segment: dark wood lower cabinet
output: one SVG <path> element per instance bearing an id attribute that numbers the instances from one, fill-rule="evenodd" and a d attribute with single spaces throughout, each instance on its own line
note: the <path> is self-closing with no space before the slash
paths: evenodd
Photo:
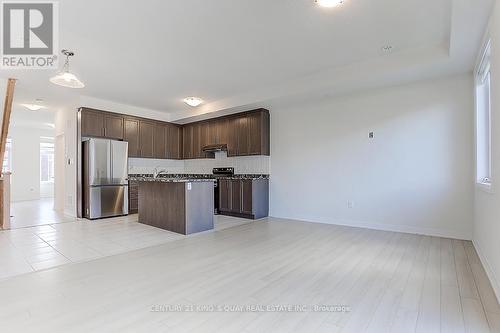
<path id="1" fill-rule="evenodd" d="M 231 212 L 231 198 L 232 194 L 231 192 L 232 188 L 231 184 L 232 184 L 231 180 L 226 179 L 222 179 L 218 181 L 219 198 L 218 209 L 220 213 L 227 213 Z"/>
<path id="2" fill-rule="evenodd" d="M 218 205 L 220 214 L 255 219 L 267 217 L 269 213 L 269 179 L 221 179 L 219 182 L 219 201 Z"/>
<path id="3" fill-rule="evenodd" d="M 139 183 L 136 181 L 129 181 L 129 214 L 133 214 L 138 213 L 138 195 Z"/>

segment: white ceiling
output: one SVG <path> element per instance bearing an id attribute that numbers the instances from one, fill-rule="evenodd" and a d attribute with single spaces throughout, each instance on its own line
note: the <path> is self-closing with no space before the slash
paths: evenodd
<path id="1" fill-rule="evenodd" d="M 48 79 L 55 71 L 39 70 L 2 72 L 1 77 L 15 76 L 20 79 L 16 99 L 18 103 L 30 103 L 39 96 L 57 108 L 84 95 L 170 113 L 175 120 L 203 113 L 261 104 L 281 98 L 342 93 L 356 89 L 469 71 L 472 67 L 475 53 L 485 28 L 493 0 L 437 0 L 423 2 L 419 0 L 346 0 L 343 6 L 333 9 L 320 8 L 311 0 L 184 0 L 180 1 L 94 0 L 60 0 L 60 47 L 74 50 L 76 54 L 71 67 L 87 85 L 83 90 L 70 90 L 49 84 Z M 208 101 L 205 105 L 196 109 L 184 106 L 182 98 L 195 95 Z M 392 45 L 394 49 L 389 55 L 381 51 L 383 45 Z"/>

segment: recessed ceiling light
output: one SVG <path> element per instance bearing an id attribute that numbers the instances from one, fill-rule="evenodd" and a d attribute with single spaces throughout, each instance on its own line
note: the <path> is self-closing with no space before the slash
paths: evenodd
<path id="1" fill-rule="evenodd" d="M 339 6 L 340 5 L 344 3 L 344 0 L 315 0 L 315 3 L 322 7 L 330 8 Z"/>
<path id="2" fill-rule="evenodd" d="M 196 97 L 188 97 L 183 100 L 187 105 L 194 107 L 196 107 L 202 104 L 203 102 L 204 101 L 200 98 Z"/>

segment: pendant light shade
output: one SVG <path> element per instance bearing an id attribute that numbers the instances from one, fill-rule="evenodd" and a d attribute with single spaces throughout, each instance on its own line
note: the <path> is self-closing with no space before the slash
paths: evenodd
<path id="1" fill-rule="evenodd" d="M 71 73 L 69 69 L 69 57 L 74 56 L 74 52 L 66 50 L 62 50 L 62 53 L 66 56 L 66 60 L 62 71 L 55 76 L 50 78 L 50 82 L 54 83 L 54 84 L 66 87 L 73 88 L 82 88 L 85 86 L 83 82 L 78 79 L 75 74 Z"/>

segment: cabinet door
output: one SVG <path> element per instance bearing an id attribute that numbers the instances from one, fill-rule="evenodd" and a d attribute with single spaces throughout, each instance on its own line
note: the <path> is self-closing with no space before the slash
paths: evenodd
<path id="1" fill-rule="evenodd" d="M 192 132 L 193 130 L 192 138 L 193 142 L 192 143 L 192 158 L 200 158 L 202 157 L 201 144 L 201 128 L 200 123 L 194 123 L 192 126 Z"/>
<path id="2" fill-rule="evenodd" d="M 242 182 L 239 180 L 231 180 L 231 212 L 236 213 L 241 213 L 242 209 L 242 195 L 241 197 L 242 191 Z"/>
<path id="3" fill-rule="evenodd" d="M 104 137 L 104 117 L 102 113 L 85 110 L 82 110 L 81 115 L 81 135 L 85 137 Z"/>
<path id="4" fill-rule="evenodd" d="M 209 126 L 209 122 L 204 122 L 200 124 L 200 147 L 202 148 L 209 144 L 210 140 L 209 135 L 209 131 L 210 127 Z"/>
<path id="5" fill-rule="evenodd" d="M 248 121 L 249 143 L 249 152 L 248 150 L 249 155 L 262 155 L 262 131 L 263 115 L 260 111 L 255 113 L 248 114 Z"/>
<path id="6" fill-rule="evenodd" d="M 183 158 L 185 159 L 189 159 L 193 158 L 193 125 L 189 124 L 184 126 L 183 127 Z"/>
<path id="7" fill-rule="evenodd" d="M 231 212 L 231 180 L 222 179 L 220 180 L 219 181 L 219 210 L 222 212 Z"/>
<path id="8" fill-rule="evenodd" d="M 244 156 L 249 155 L 249 128 L 248 117 L 246 116 L 242 116 L 238 118 L 237 125 L 237 138 L 238 142 L 237 155 L 240 156 Z"/>
<path id="9" fill-rule="evenodd" d="M 128 144 L 129 157 L 140 157 L 139 122 L 138 120 L 132 119 L 124 119 L 124 141 L 127 141 L 129 145 Z"/>
<path id="10" fill-rule="evenodd" d="M 238 123 L 239 119 L 235 117 L 232 117 L 227 119 L 227 155 L 230 156 L 238 156 L 239 151 L 238 150 Z"/>
<path id="11" fill-rule="evenodd" d="M 167 127 L 167 136 L 166 140 L 167 148 L 167 158 L 172 159 L 182 159 L 182 129 L 180 126 L 169 124 Z"/>
<path id="12" fill-rule="evenodd" d="M 129 212 L 130 214 L 137 213 L 138 211 L 138 182 L 133 181 L 129 181 Z"/>
<path id="13" fill-rule="evenodd" d="M 218 122 L 215 120 L 213 120 L 208 122 L 208 137 L 207 144 L 211 145 L 213 144 L 217 144 L 222 143 L 219 141 L 218 130 Z"/>
<path id="14" fill-rule="evenodd" d="M 154 158 L 160 159 L 164 159 L 167 158 L 166 137 L 166 127 L 164 124 L 158 123 L 154 125 L 153 145 L 154 143 L 153 154 Z"/>
<path id="15" fill-rule="evenodd" d="M 242 198 L 241 202 L 242 202 L 241 212 L 244 214 L 249 214 L 249 215 L 253 213 L 253 206 L 252 197 L 253 189 L 252 185 L 253 183 L 251 179 L 249 180 L 242 180 L 241 183 L 242 188 L 241 191 Z"/>
<path id="16" fill-rule="evenodd" d="M 229 148 L 229 119 L 227 118 L 222 118 L 224 119 L 217 120 L 215 125 L 217 134 L 217 143 L 224 144 L 228 145 Z"/>
<path id="17" fill-rule="evenodd" d="M 105 114 L 104 117 L 104 136 L 107 138 L 122 140 L 124 137 L 124 120 L 122 116 L 116 115 Z"/>
<path id="18" fill-rule="evenodd" d="M 139 123 L 140 150 L 140 156 L 144 158 L 151 158 L 154 156 L 153 151 L 154 151 L 153 147 L 154 141 L 154 132 L 155 124 L 150 122 L 142 121 L 142 119 Z"/>

